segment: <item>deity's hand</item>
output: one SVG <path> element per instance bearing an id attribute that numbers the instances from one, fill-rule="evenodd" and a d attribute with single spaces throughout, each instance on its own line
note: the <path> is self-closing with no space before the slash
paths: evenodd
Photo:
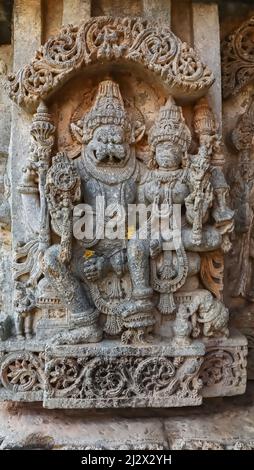
<path id="1" fill-rule="evenodd" d="M 155 258 L 161 253 L 162 249 L 162 245 L 161 240 L 155 239 L 150 241 L 150 254 L 151 258 Z"/>
<path id="2" fill-rule="evenodd" d="M 104 260 L 103 257 L 93 257 L 92 259 L 85 261 L 84 266 L 84 273 L 88 281 L 95 281 L 97 280 L 102 276 L 104 264 Z"/>

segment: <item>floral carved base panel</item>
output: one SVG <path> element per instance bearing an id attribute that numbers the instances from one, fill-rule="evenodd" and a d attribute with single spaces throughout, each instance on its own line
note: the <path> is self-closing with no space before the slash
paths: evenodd
<path id="1" fill-rule="evenodd" d="M 31 401 L 42 401 L 45 408 L 91 408 L 132 407 L 171 407 L 200 405 L 204 397 L 244 394 L 246 383 L 246 363 L 247 347 L 245 337 L 234 331 L 229 338 L 215 341 L 211 339 L 206 342 L 206 350 L 201 342 L 195 341 L 189 346 L 176 348 L 168 339 L 137 347 L 120 344 L 113 340 L 105 340 L 101 343 L 87 346 L 78 345 L 72 346 L 49 346 L 31 341 L 26 347 L 19 341 L 2 344 L 0 368 L 0 400 Z"/>

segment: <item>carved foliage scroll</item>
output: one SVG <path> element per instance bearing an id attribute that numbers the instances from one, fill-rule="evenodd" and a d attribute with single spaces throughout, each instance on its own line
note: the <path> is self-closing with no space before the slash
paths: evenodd
<path id="1" fill-rule="evenodd" d="M 186 44 L 181 42 L 168 28 L 163 28 L 159 25 L 149 23 L 148 19 L 136 18 L 95 17 L 78 27 L 70 25 L 63 27 L 58 35 L 50 39 L 37 51 L 33 60 L 15 74 L 9 75 L 6 85 L 10 97 L 20 105 L 32 105 L 37 103 L 40 98 L 45 98 L 60 85 L 66 82 L 75 71 L 93 64 L 99 61 L 128 61 L 138 63 L 161 77 L 164 82 L 173 89 L 184 94 L 199 92 L 203 92 L 210 87 L 215 79 L 209 69 L 201 63 L 195 51 Z"/>
<path id="2" fill-rule="evenodd" d="M 222 62 L 223 84 L 223 92 L 225 98 L 236 94 L 247 84 L 254 80 L 254 22 L 254 17 L 251 17 L 248 21 L 244 22 L 235 32 L 227 37 L 222 44 Z"/>

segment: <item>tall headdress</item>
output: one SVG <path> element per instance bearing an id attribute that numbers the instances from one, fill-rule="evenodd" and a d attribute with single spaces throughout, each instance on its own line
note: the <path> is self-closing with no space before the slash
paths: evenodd
<path id="1" fill-rule="evenodd" d="M 149 140 L 154 150 L 158 143 L 163 142 L 171 142 L 180 146 L 184 152 L 187 151 L 191 143 L 191 132 L 186 124 L 183 116 L 181 107 L 177 106 L 172 96 L 170 96 L 165 105 L 160 110 L 159 115 L 156 120 L 154 126 L 151 128 Z"/>
<path id="2" fill-rule="evenodd" d="M 83 137 L 84 142 L 88 142 L 92 137 L 94 130 L 100 126 L 111 124 L 121 126 L 130 137 L 131 135 L 131 124 L 128 118 L 128 116 L 124 108 L 124 103 L 120 92 L 119 85 L 111 80 L 105 80 L 100 83 L 96 96 L 91 109 L 84 118 Z"/>

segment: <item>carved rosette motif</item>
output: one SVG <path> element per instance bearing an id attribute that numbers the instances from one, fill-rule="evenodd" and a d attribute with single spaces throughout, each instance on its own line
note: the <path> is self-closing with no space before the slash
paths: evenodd
<path id="1" fill-rule="evenodd" d="M 3 356 L 0 362 L 0 384 L 10 392 L 18 394 L 25 394 L 28 399 L 27 392 L 41 392 L 44 387 L 45 378 L 44 371 L 44 353 L 35 353 L 27 351 L 11 352 Z"/>
<path id="2" fill-rule="evenodd" d="M 239 393 L 243 393 L 241 389 L 245 390 L 247 377 L 246 374 L 247 358 L 248 350 L 247 346 L 238 346 L 240 347 L 228 348 L 223 348 L 219 349 L 215 347 L 208 348 L 202 365 L 200 369 L 200 377 L 203 383 L 203 387 L 202 392 L 203 396 L 218 396 L 218 391 L 223 388 L 225 395 L 227 389 L 234 390 L 235 394 Z"/>
<path id="3" fill-rule="evenodd" d="M 245 22 L 235 31 L 224 40 L 222 44 L 222 81 L 224 98 L 227 98 L 231 95 L 235 95 L 246 85 L 254 79 L 254 51 L 253 47 L 254 43 L 253 39 L 254 27 L 254 17 L 252 17 Z"/>
<path id="4" fill-rule="evenodd" d="M 180 90 L 186 94 L 199 91 L 203 92 L 210 87 L 215 79 L 209 69 L 202 64 L 195 51 L 185 43 L 183 43 L 167 28 L 154 24 L 143 18 L 127 18 L 95 17 L 78 27 L 70 25 L 63 27 L 58 35 L 50 39 L 37 51 L 33 60 L 15 74 L 9 75 L 6 87 L 11 98 L 20 105 L 27 105 L 36 103 L 38 99 L 45 98 L 61 85 L 66 82 L 75 71 L 94 64 L 99 61 L 118 62 L 122 60 L 139 63 L 160 77 L 171 89 Z"/>

